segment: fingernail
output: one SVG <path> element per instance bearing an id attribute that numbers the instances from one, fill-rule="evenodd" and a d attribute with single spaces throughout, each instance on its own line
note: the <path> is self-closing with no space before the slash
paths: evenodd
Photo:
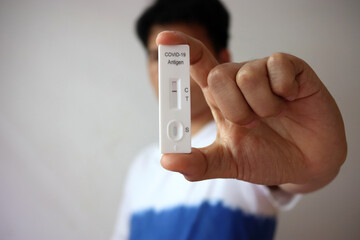
<path id="1" fill-rule="evenodd" d="M 296 99 L 296 96 L 294 95 L 292 96 L 286 97 L 286 98 L 288 101 L 292 101 Z"/>
<path id="2" fill-rule="evenodd" d="M 248 124 L 244 125 L 243 127 L 250 129 L 254 128 L 259 125 L 260 121 L 259 119 L 256 119 L 254 120 Z"/>

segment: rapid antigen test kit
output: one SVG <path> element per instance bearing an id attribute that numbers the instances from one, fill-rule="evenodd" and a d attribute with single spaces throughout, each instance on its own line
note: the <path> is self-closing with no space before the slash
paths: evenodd
<path id="1" fill-rule="evenodd" d="M 191 125 L 190 92 L 190 70 L 189 45 L 159 45 L 158 50 L 159 82 L 159 137 L 160 153 L 191 153 Z"/>

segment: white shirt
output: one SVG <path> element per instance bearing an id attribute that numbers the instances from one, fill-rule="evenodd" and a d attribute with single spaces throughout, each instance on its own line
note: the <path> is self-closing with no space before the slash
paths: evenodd
<path id="1" fill-rule="evenodd" d="M 161 155 L 157 144 L 152 144 L 143 150 L 138 156 L 129 171 L 124 192 L 124 198 L 120 208 L 116 228 L 112 240 L 127 239 L 216 239 L 220 236 L 224 239 L 272 239 L 276 225 L 276 214 L 279 209 L 288 209 L 292 207 L 298 198 L 282 191 L 270 191 L 268 187 L 233 179 L 215 179 L 196 182 L 189 182 L 181 174 L 167 171 L 160 166 Z M 192 147 L 204 147 L 209 145 L 216 139 L 216 123 L 210 122 L 192 139 Z M 216 225 L 216 230 L 210 227 Z M 196 221 L 189 221 L 195 217 Z"/>

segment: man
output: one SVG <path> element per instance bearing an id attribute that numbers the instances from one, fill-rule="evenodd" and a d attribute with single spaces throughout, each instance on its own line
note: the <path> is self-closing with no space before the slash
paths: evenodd
<path id="1" fill-rule="evenodd" d="M 149 54 L 148 67 L 152 86 L 157 93 L 158 82 L 157 45 L 186 44 L 190 45 L 193 150 L 191 154 L 170 154 L 160 155 L 156 145 L 149 146 L 138 157 L 130 170 L 124 194 L 124 198 L 114 239 L 273 239 L 276 225 L 276 213 L 278 209 L 292 207 L 296 194 L 315 191 L 330 183 L 334 179 L 346 157 L 347 146 L 342 118 L 335 102 L 313 70 L 302 60 L 292 55 L 277 53 L 265 58 L 242 63 L 231 63 L 227 47 L 229 18 L 226 10 L 218 0 L 186 0 L 180 1 L 158 0 L 139 19 L 137 26 L 138 34 Z"/>

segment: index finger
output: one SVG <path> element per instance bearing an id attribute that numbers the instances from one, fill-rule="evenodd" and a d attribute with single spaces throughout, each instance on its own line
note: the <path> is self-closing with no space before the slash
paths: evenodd
<path id="1" fill-rule="evenodd" d="M 207 87 L 207 78 L 209 73 L 213 68 L 219 64 L 215 58 L 202 42 L 183 33 L 174 31 L 164 31 L 159 33 L 156 39 L 156 45 L 174 45 L 185 44 L 189 45 L 190 49 L 190 63 L 191 67 L 190 69 L 192 78 L 199 84 L 201 88 Z"/>

